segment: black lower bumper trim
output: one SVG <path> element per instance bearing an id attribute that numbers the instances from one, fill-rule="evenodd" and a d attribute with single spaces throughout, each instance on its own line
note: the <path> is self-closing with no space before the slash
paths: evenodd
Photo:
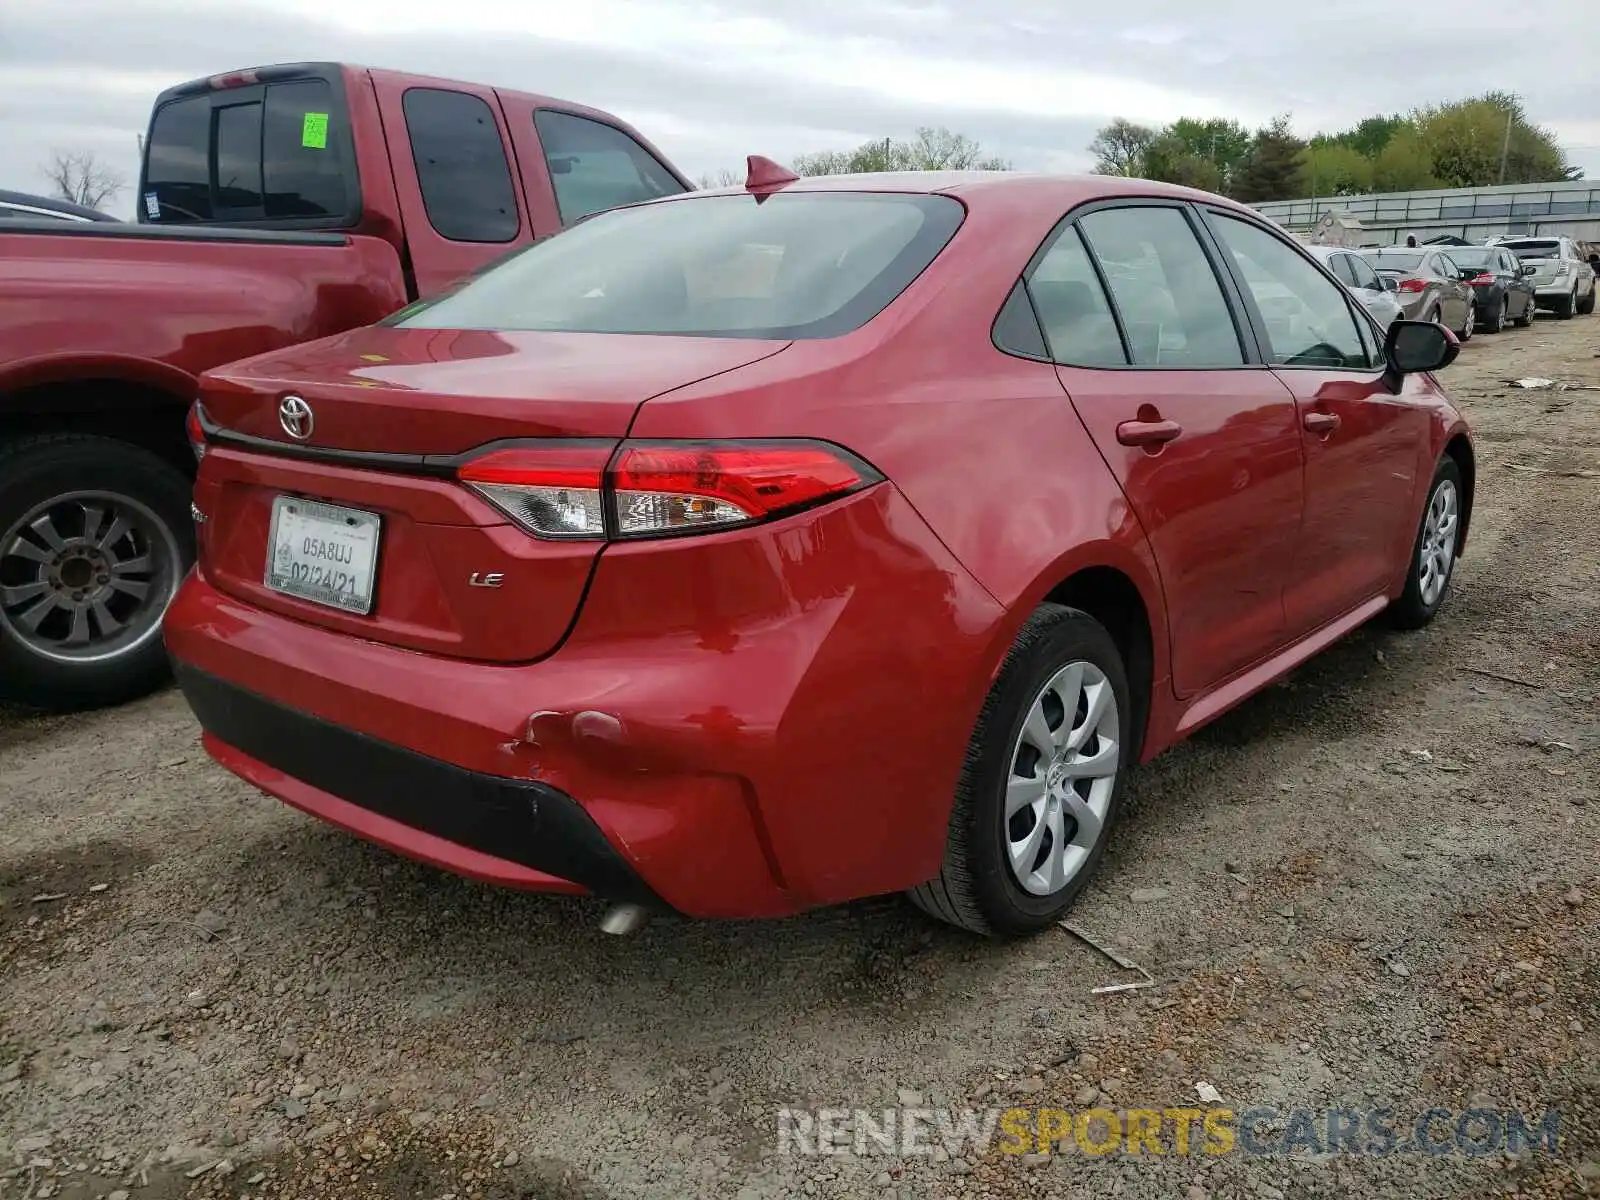
<path id="1" fill-rule="evenodd" d="M 224 743 L 315 788 L 367 810 L 464 847 L 568 880 L 605 899 L 667 907 L 619 854 L 585 810 L 573 798 L 545 784 L 473 772 L 342 727 L 259 696 L 184 663 L 173 662 L 178 683 L 202 727 Z"/>

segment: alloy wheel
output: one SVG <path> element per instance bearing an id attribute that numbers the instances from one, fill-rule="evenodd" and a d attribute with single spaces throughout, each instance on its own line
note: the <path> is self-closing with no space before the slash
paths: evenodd
<path id="1" fill-rule="evenodd" d="M 1430 500 L 1424 523 L 1418 556 L 1419 588 L 1423 603 L 1431 607 L 1439 600 L 1449 579 L 1455 555 L 1459 510 L 1458 490 L 1454 481 L 1447 478 L 1439 481 Z"/>
<path id="2" fill-rule="evenodd" d="M 1061 891 L 1085 865 L 1103 833 L 1114 791 L 1121 754 L 1120 716 L 1115 693 L 1106 675 L 1092 663 L 1077 660 L 1058 670 L 1035 696 L 1013 748 L 1003 809 L 1007 860 L 1014 880 L 1025 893 L 1043 897 Z"/>
<path id="3" fill-rule="evenodd" d="M 51 498 L 27 512 L 0 536 L 0 622 L 30 651 L 57 662 L 82 663 L 106 660 L 133 650 L 159 634 L 161 619 L 180 581 L 182 558 L 174 532 L 146 505 L 124 494 L 102 491 L 83 491 Z"/>

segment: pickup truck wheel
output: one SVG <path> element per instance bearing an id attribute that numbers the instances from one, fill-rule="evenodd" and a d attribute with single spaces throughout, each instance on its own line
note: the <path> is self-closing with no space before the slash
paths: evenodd
<path id="1" fill-rule="evenodd" d="M 61 712 L 118 703 L 153 691 L 167 677 L 168 667 L 161 632 L 162 616 L 195 554 L 189 481 L 175 468 L 143 448 L 100 436 L 52 434 L 0 443 L 0 699 Z"/>

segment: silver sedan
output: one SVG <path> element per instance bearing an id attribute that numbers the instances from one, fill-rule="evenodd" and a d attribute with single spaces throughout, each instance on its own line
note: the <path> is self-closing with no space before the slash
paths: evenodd
<path id="1" fill-rule="evenodd" d="M 1307 244 L 1306 249 L 1327 266 L 1331 273 L 1351 290 L 1382 329 L 1387 330 L 1393 322 L 1402 318 L 1404 310 L 1397 296 L 1397 283 L 1379 275 L 1360 253 L 1347 247 Z"/>

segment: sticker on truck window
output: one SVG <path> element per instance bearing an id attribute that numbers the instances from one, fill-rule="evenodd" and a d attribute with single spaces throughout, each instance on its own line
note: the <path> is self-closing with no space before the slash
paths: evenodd
<path id="1" fill-rule="evenodd" d="M 148 219 L 155 220 L 160 219 L 160 206 L 157 193 L 153 192 L 147 192 L 144 197 L 145 206 Z"/>
<path id="2" fill-rule="evenodd" d="M 326 149 L 327 143 L 329 113 L 308 112 L 304 114 L 302 136 L 302 144 L 303 148 Z"/>

